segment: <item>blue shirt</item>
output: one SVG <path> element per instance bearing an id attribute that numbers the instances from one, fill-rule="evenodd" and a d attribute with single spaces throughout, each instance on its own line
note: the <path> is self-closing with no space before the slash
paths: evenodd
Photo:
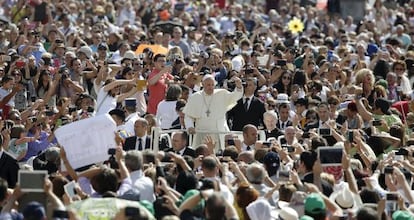
<path id="1" fill-rule="evenodd" d="M 39 140 L 37 140 L 33 142 L 29 142 L 28 145 L 28 149 L 26 155 L 22 160 L 23 161 L 27 161 L 30 157 L 38 155 L 38 153 L 44 150 L 52 143 L 56 143 L 56 139 L 51 142 L 48 141 L 49 134 L 47 132 L 43 131 L 41 131 Z M 29 137 L 34 137 L 34 134 L 29 131 L 27 135 Z"/>

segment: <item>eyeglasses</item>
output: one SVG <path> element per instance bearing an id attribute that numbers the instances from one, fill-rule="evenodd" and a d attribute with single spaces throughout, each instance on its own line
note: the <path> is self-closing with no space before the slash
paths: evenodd
<path id="1" fill-rule="evenodd" d="M 160 62 L 165 63 L 167 61 L 165 60 L 158 60 L 155 62 Z"/>
<path id="2" fill-rule="evenodd" d="M 274 104 L 268 104 L 269 107 L 275 108 L 277 106 Z"/>
<path id="3" fill-rule="evenodd" d="M 395 68 L 395 71 L 405 71 L 405 69 L 403 68 Z"/>
<path id="4" fill-rule="evenodd" d="M 289 80 L 291 80 L 291 77 L 282 77 L 282 79 Z"/>

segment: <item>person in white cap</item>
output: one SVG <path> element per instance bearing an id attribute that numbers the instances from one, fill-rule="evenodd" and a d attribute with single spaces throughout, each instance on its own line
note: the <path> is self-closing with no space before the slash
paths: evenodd
<path id="1" fill-rule="evenodd" d="M 229 130 L 226 120 L 226 112 L 235 106 L 237 102 L 243 95 L 243 88 L 241 80 L 237 77 L 233 78 L 237 88 L 233 92 L 223 89 L 215 89 L 216 82 L 214 76 L 209 74 L 204 76 L 202 82 L 203 90 L 195 93 L 190 96 L 187 104 L 184 108 L 183 111 L 185 115 L 185 124 L 190 134 L 196 134 L 193 141 L 193 146 L 196 146 L 202 142 L 204 136 L 209 132 L 224 132 Z M 217 140 L 215 144 L 220 144 Z M 213 136 L 217 138 L 217 134 Z"/>

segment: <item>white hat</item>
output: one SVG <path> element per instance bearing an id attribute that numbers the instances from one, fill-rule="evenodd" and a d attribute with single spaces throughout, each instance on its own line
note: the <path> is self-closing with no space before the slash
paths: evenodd
<path id="1" fill-rule="evenodd" d="M 307 196 L 307 193 L 301 191 L 297 191 L 293 193 L 289 206 L 289 207 L 295 209 L 299 216 L 303 216 L 304 214 L 304 202 Z"/>
<path id="2" fill-rule="evenodd" d="M 345 185 L 341 190 L 334 192 L 330 195 L 330 200 L 334 202 L 339 205 L 342 209 L 348 209 L 355 208 L 353 194 L 349 189 L 348 185 Z"/>
<path id="3" fill-rule="evenodd" d="M 249 204 L 246 208 L 246 210 L 251 220 L 258 220 L 271 219 L 271 210 L 272 208 L 268 201 L 264 199 L 258 199 L 253 202 Z"/>
<path id="4" fill-rule="evenodd" d="M 134 51 L 130 50 L 126 51 L 123 57 L 123 59 L 128 59 L 132 60 L 136 58 L 135 55 Z"/>
<path id="5" fill-rule="evenodd" d="M 289 207 L 284 207 L 284 208 L 280 210 L 279 215 L 279 219 L 288 220 L 297 220 L 299 219 L 299 215 L 298 214 L 293 208 Z"/>
<path id="6" fill-rule="evenodd" d="M 92 55 L 92 51 L 90 47 L 88 46 L 83 46 L 78 50 L 78 54 L 80 51 L 80 53 L 84 53 L 88 59 L 91 59 Z"/>
<path id="7" fill-rule="evenodd" d="M 215 80 L 214 76 L 210 74 L 207 74 L 203 76 L 202 80 L 203 82 L 208 79 L 211 79 L 215 81 Z"/>
<path id="8" fill-rule="evenodd" d="M 286 104 L 290 103 L 289 98 L 289 96 L 288 95 L 284 93 L 280 93 L 279 95 L 278 93 L 276 100 L 276 104 Z"/>

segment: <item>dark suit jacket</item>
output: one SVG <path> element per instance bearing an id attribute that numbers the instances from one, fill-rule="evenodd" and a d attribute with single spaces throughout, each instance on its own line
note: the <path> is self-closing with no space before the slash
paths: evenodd
<path id="1" fill-rule="evenodd" d="M 137 137 L 138 136 L 133 136 L 125 139 L 125 142 L 123 146 L 123 150 L 126 151 L 130 150 L 134 150 L 136 149 Z M 145 143 L 145 149 L 150 149 L 151 145 L 151 140 L 149 136 L 146 136 Z"/>
<path id="2" fill-rule="evenodd" d="M 309 123 L 305 125 L 303 130 L 305 131 L 303 132 L 309 132 L 310 129 L 314 129 L 314 128 L 318 129 L 319 127 L 319 121 L 318 121 L 314 123 Z"/>
<path id="3" fill-rule="evenodd" d="M 227 113 L 228 119 L 232 121 L 232 125 L 231 130 L 238 131 L 242 131 L 244 126 L 247 124 L 251 124 L 256 126 L 257 127 L 263 124 L 263 115 L 266 110 L 265 111 L 265 106 L 263 102 L 259 99 L 255 97 L 253 97 L 250 103 L 249 107 L 250 108 L 246 111 L 244 107 L 243 98 L 239 99 L 236 105 Z"/>
<path id="4" fill-rule="evenodd" d="M 277 139 L 275 140 L 277 140 L 279 136 L 284 135 L 284 133 L 277 128 L 273 129 L 272 131 L 268 132 L 268 130 L 265 130 L 266 139 L 273 137 Z"/>
<path id="5" fill-rule="evenodd" d="M 17 178 L 18 174 L 19 166 L 17 162 L 12 156 L 7 153 L 3 151 L 2 155 L 0 159 L 0 177 L 7 181 L 9 189 L 10 188 L 14 188 L 17 182 Z"/>
<path id="6" fill-rule="evenodd" d="M 182 127 L 180 123 L 180 118 L 178 117 L 177 119 L 172 122 L 171 129 L 182 129 Z"/>
<path id="7" fill-rule="evenodd" d="M 194 158 L 195 156 L 195 150 L 189 147 L 186 147 L 184 151 L 182 156 L 186 155 L 190 156 Z M 169 148 L 168 150 L 167 148 L 167 152 L 174 152 L 173 148 Z"/>
<path id="8" fill-rule="evenodd" d="M 186 156 L 184 155 L 191 156 L 193 158 L 195 158 L 195 150 L 189 147 L 186 147 L 184 151 L 182 156 Z M 162 162 L 171 162 L 172 160 L 171 158 L 167 153 L 162 160 Z M 174 148 L 169 148 L 164 151 L 166 152 L 176 152 L 172 149 Z"/>

